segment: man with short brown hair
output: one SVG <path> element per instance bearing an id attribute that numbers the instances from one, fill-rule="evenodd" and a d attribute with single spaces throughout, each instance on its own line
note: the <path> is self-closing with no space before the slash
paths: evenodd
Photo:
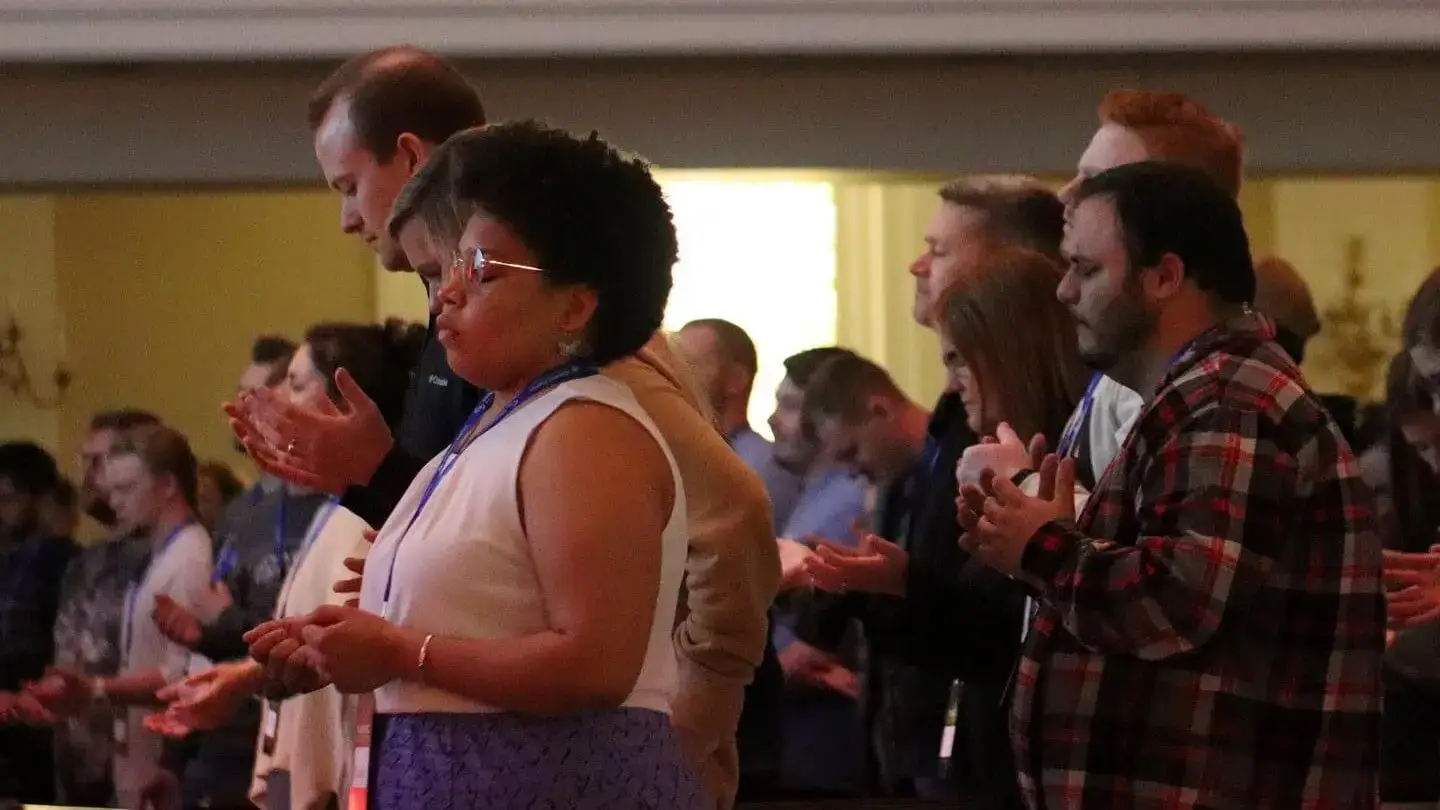
<path id="1" fill-rule="evenodd" d="M 952 179 L 938 190 L 940 202 L 924 232 L 925 250 L 907 268 L 915 281 L 913 316 L 918 325 L 929 327 L 941 293 L 950 287 L 961 274 L 978 265 L 992 246 L 1014 246 L 1036 251 L 1059 261 L 1059 247 L 1063 232 L 1063 206 L 1052 191 L 1036 180 L 1022 176 L 977 176 Z"/>

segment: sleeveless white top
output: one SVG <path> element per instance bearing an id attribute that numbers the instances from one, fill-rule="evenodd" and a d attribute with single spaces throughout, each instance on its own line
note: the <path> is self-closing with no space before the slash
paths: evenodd
<path id="1" fill-rule="evenodd" d="M 380 615 L 392 561 L 394 568 L 387 618 L 392 622 L 430 635 L 478 638 L 518 638 L 550 630 L 545 602 L 521 519 L 517 499 L 519 467 L 532 433 L 563 404 L 576 398 L 601 403 L 627 414 L 647 430 L 665 454 L 675 486 L 674 506 L 663 535 L 661 574 L 644 663 L 630 695 L 621 705 L 667 712 L 676 677 L 675 655 L 671 636 L 688 541 L 684 492 L 675 461 L 661 434 L 626 386 L 600 374 L 563 383 L 516 409 L 466 447 L 406 533 L 408 525 L 445 454 L 436 457 L 421 471 L 386 521 L 367 559 L 360 607 Z M 375 691 L 377 713 L 481 713 L 501 710 L 414 681 L 395 681 Z"/>

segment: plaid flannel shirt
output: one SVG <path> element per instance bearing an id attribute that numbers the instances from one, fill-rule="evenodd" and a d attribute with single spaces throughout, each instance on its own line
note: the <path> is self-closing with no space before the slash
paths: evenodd
<path id="1" fill-rule="evenodd" d="M 1039 588 L 1040 603 L 1017 675 L 1012 725 L 1023 792 L 1031 809 L 1363 810 L 1376 807 L 1385 611 L 1372 495 L 1360 479 L 1357 462 L 1330 418 L 1260 317 L 1246 314 L 1204 333 L 1177 358 L 1074 525 L 1048 524 L 1030 541 L 1021 565 Z"/>

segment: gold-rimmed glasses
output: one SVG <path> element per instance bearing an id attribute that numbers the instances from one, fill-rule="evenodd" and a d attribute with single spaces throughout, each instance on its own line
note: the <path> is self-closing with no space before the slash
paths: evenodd
<path id="1" fill-rule="evenodd" d="M 456 253 L 442 278 L 442 283 L 447 284 L 456 279 L 473 288 L 486 281 L 492 268 L 504 268 L 544 273 L 543 268 L 500 260 L 488 256 L 485 247 L 474 247 Z"/>

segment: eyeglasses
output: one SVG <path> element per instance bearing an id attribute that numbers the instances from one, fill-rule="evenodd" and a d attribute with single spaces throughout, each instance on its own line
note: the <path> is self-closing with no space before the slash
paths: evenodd
<path id="1" fill-rule="evenodd" d="M 442 284 L 447 284 L 454 280 L 459 280 L 468 286 L 475 287 L 489 279 L 491 268 L 505 268 L 544 273 L 544 269 L 534 266 L 503 261 L 487 257 L 484 247 L 476 247 L 468 250 L 457 252 L 442 279 Z"/>

